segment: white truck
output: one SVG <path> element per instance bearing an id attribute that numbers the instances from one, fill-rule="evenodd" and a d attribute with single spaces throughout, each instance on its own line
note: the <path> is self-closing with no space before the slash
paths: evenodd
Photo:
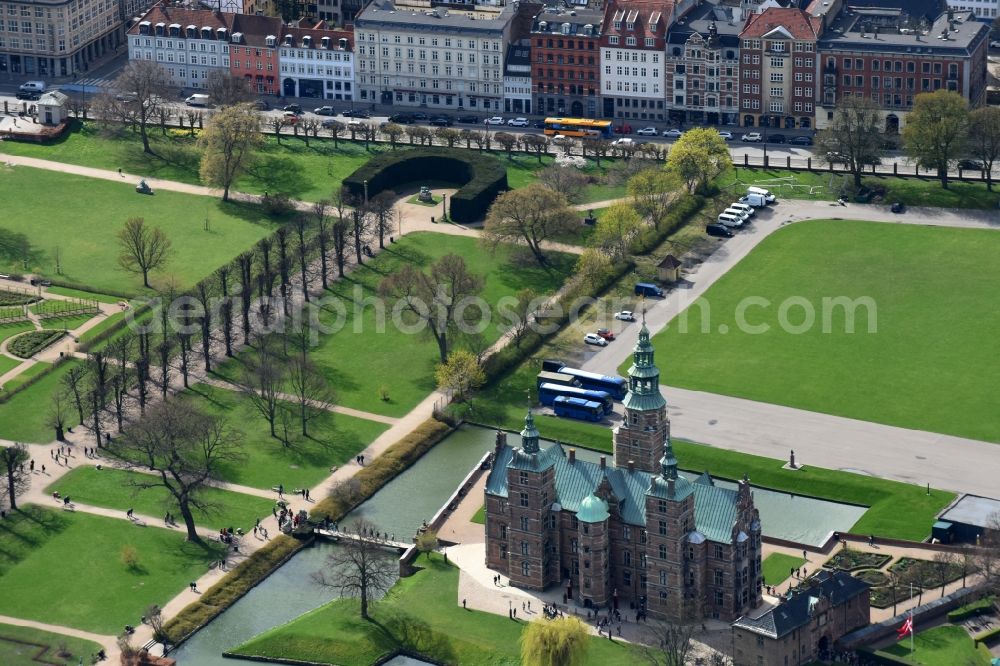
<path id="1" fill-rule="evenodd" d="M 185 99 L 185 105 L 196 107 L 208 107 L 210 103 L 210 96 L 206 94 L 194 94 Z"/>

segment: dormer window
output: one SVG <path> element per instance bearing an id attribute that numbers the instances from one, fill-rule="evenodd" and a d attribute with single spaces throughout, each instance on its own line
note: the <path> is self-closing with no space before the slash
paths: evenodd
<path id="1" fill-rule="evenodd" d="M 302 41 L 302 46 L 306 48 L 312 47 L 311 46 L 311 37 L 309 36 L 303 36 Z"/>
<path id="2" fill-rule="evenodd" d="M 324 49 L 328 49 L 330 45 L 330 37 L 326 36 L 321 38 L 321 48 Z"/>
<path id="3" fill-rule="evenodd" d="M 268 35 L 265 40 L 266 46 L 270 47 L 274 47 L 276 43 L 276 36 L 270 35 Z"/>
<path id="4" fill-rule="evenodd" d="M 635 30 L 635 26 L 633 22 L 629 22 L 627 23 L 626 24 L 626 30 L 631 31 Z"/>
<path id="5" fill-rule="evenodd" d="M 293 42 L 293 36 L 291 35 L 286 35 L 284 38 L 284 42 L 285 46 L 292 46 Z"/>
<path id="6" fill-rule="evenodd" d="M 621 21 L 616 20 L 615 22 L 614 20 L 614 29 L 619 30 L 621 29 L 622 25 Z"/>

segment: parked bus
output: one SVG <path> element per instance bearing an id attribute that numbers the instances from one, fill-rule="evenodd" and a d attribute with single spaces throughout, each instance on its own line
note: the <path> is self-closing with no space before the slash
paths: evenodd
<path id="1" fill-rule="evenodd" d="M 610 414 L 613 410 L 613 400 L 606 391 L 593 391 L 571 386 L 543 383 L 538 388 L 538 398 L 540 403 L 550 407 L 558 396 L 575 397 L 601 404 L 605 414 Z"/>
<path id="2" fill-rule="evenodd" d="M 544 383 L 569 386 L 579 388 L 583 387 L 581 382 L 572 376 L 564 373 L 543 371 L 538 374 L 536 380 L 536 387 L 540 387 Z"/>
<path id="3" fill-rule="evenodd" d="M 604 391 L 608 393 L 616 400 L 623 400 L 628 390 L 628 383 L 624 378 L 620 377 L 605 376 L 565 366 L 560 371 L 560 373 L 572 376 L 580 382 L 582 388 L 589 390 L 593 390 Z"/>
<path id="4" fill-rule="evenodd" d="M 559 134 L 569 137 L 581 137 L 607 139 L 613 138 L 612 120 L 602 120 L 575 118 L 556 118 L 546 118 L 544 122 L 544 135 L 551 136 Z"/>
<path id="5" fill-rule="evenodd" d="M 603 418 L 604 414 L 602 405 L 598 402 L 594 402 L 574 397 L 559 396 L 554 399 L 553 406 L 555 412 L 557 416 L 600 422 Z"/>

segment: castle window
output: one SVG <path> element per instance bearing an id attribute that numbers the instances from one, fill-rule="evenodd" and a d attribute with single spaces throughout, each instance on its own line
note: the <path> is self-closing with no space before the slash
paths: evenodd
<path id="1" fill-rule="evenodd" d="M 764 645 L 764 638 L 761 636 L 757 636 L 756 639 L 756 643 L 758 647 L 763 647 Z"/>
<path id="2" fill-rule="evenodd" d="M 658 512 L 663 513 L 667 512 L 667 504 L 666 500 L 659 499 L 658 502 L 657 508 Z"/>
<path id="3" fill-rule="evenodd" d="M 528 483 L 528 473 L 525 471 L 521 471 L 519 474 L 519 482 L 523 485 L 527 485 Z"/>
<path id="4" fill-rule="evenodd" d="M 667 597 L 668 596 L 666 591 L 662 590 L 659 593 L 659 597 L 662 599 L 666 599 Z"/>
<path id="5" fill-rule="evenodd" d="M 577 539 L 572 539 L 570 543 L 571 552 L 575 554 L 576 553 L 577 553 L 579 548 Z"/>
<path id="6" fill-rule="evenodd" d="M 523 576 L 528 577 L 530 574 L 530 565 L 527 561 L 522 561 L 521 566 L 521 572 Z"/>
<path id="7" fill-rule="evenodd" d="M 724 583 L 724 572 L 718 569 L 714 571 L 714 584 L 721 587 Z"/>
<path id="8" fill-rule="evenodd" d="M 628 526 L 623 526 L 623 538 L 626 542 L 631 540 L 631 528 Z"/>
<path id="9" fill-rule="evenodd" d="M 590 560 L 584 560 L 584 567 L 585 569 L 589 569 L 590 567 Z"/>
<path id="10" fill-rule="evenodd" d="M 583 533 L 584 535 L 588 535 L 589 533 L 589 524 L 584 523 L 582 527 L 583 527 Z"/>
<path id="11" fill-rule="evenodd" d="M 507 559 L 507 547 L 502 545 L 500 548 L 500 558 L 503 559 Z"/>
<path id="12" fill-rule="evenodd" d="M 521 551 L 522 555 L 526 556 L 530 555 L 530 544 L 526 541 L 521 541 Z"/>
<path id="13" fill-rule="evenodd" d="M 520 492 L 520 506 L 524 507 L 528 507 L 529 505 L 528 493 L 524 492 Z"/>
<path id="14" fill-rule="evenodd" d="M 668 582 L 668 574 L 666 570 L 659 570 L 659 577 L 660 585 L 667 586 Z"/>
<path id="15" fill-rule="evenodd" d="M 629 571 L 624 571 L 623 574 L 623 581 L 624 585 L 629 586 L 631 585 L 631 572 Z"/>
<path id="16" fill-rule="evenodd" d="M 631 552 L 627 551 L 623 551 L 623 562 L 624 566 L 628 567 L 632 567 L 632 559 Z"/>
<path id="17" fill-rule="evenodd" d="M 639 557 L 640 557 L 640 568 L 645 569 L 647 565 L 646 555 L 645 553 L 641 553 Z"/>
<path id="18" fill-rule="evenodd" d="M 661 519 L 658 523 L 658 529 L 660 535 L 667 535 L 667 522 Z"/>
<path id="19" fill-rule="evenodd" d="M 499 528 L 500 538 L 502 539 L 506 539 L 507 537 L 507 525 L 505 524 L 500 524 Z"/>
<path id="20" fill-rule="evenodd" d="M 556 527 L 556 518 L 555 514 L 550 514 L 549 519 L 549 529 L 555 529 Z"/>
<path id="21" fill-rule="evenodd" d="M 520 529 L 523 531 L 527 531 L 529 528 L 529 519 L 525 516 L 520 517 Z"/>
<path id="22" fill-rule="evenodd" d="M 716 559 L 724 559 L 724 554 L 723 547 L 719 544 L 714 545 L 714 555 Z"/>
<path id="23" fill-rule="evenodd" d="M 667 559 L 667 549 L 666 545 L 662 544 L 660 544 L 659 549 L 659 558 L 664 560 Z"/>
<path id="24" fill-rule="evenodd" d="M 642 544 L 646 544 L 647 540 L 647 534 L 646 530 L 641 530 L 640 533 L 640 543 Z"/>

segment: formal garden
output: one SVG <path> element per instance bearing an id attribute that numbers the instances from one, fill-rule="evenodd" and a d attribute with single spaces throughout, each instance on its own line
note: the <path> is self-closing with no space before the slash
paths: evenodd
<path id="1" fill-rule="evenodd" d="M 39 663 L 51 666 L 76 666 L 80 663 L 89 664 L 102 648 L 96 643 L 87 640 L 23 626 L 0 623 L 0 663 L 13 666 Z"/>

